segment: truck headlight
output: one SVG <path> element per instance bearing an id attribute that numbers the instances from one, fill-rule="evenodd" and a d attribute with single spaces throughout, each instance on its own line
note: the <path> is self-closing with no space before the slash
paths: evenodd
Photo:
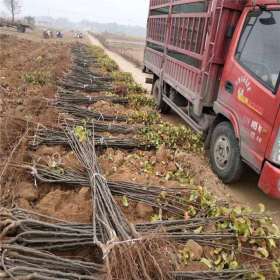
<path id="1" fill-rule="evenodd" d="M 275 143 L 273 147 L 271 159 L 272 162 L 278 165 L 280 165 L 280 130 L 279 130 L 276 138 Z"/>

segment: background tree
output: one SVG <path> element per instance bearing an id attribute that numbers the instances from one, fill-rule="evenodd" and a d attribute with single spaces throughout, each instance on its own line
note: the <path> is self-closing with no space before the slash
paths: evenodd
<path id="1" fill-rule="evenodd" d="M 34 17 L 30 16 L 27 16 L 25 17 L 24 18 L 25 21 L 28 25 L 35 26 L 35 24 L 36 22 Z"/>
<path id="2" fill-rule="evenodd" d="M 16 21 L 15 20 L 15 15 L 19 14 L 20 12 L 21 7 L 20 2 L 20 0 L 3 0 L 3 2 L 4 4 L 11 14 L 12 18 L 12 22 Z"/>

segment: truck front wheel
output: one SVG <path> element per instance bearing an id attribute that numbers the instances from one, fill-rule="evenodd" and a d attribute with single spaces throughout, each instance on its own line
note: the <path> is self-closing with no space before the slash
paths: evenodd
<path id="1" fill-rule="evenodd" d="M 213 170 L 224 183 L 228 184 L 236 182 L 240 179 L 243 169 L 243 164 L 240 153 L 239 143 L 235 135 L 232 125 L 228 122 L 222 122 L 215 127 L 211 138 L 210 155 L 210 159 L 211 165 Z"/>
<path id="2" fill-rule="evenodd" d="M 164 114 L 168 113 L 170 111 L 170 107 L 163 101 L 162 89 L 159 78 L 154 83 L 152 92 L 156 105 L 158 111 Z"/>

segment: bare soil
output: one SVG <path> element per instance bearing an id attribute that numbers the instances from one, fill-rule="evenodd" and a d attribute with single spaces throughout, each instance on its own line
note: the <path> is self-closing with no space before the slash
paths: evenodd
<path id="1" fill-rule="evenodd" d="M 0 167 L 1 173 L 0 182 L 1 186 L 0 193 L 2 203 L 15 202 L 22 206 L 32 206 L 42 199 L 41 195 L 31 200 L 25 198 L 25 193 L 26 175 L 21 171 L 11 168 L 7 168 L 7 163 L 12 161 L 19 163 L 29 161 L 32 157 L 32 152 L 28 150 L 28 136 L 32 135 L 36 129 L 37 123 L 42 123 L 45 125 L 53 125 L 57 122 L 58 116 L 58 112 L 48 104 L 47 100 L 55 98 L 56 88 L 56 82 L 68 68 L 71 62 L 70 52 L 71 44 L 62 42 L 33 40 L 33 36 L 28 39 L 8 34 L 0 34 L 0 58 L 1 62 L 0 77 L 0 98 L 2 104 L 0 114 L 0 152 L 1 162 Z M 40 82 L 38 82 L 38 74 L 42 77 Z M 43 201 L 42 208 L 47 201 Z M 4 176 L 2 173 L 6 170 Z M 35 186 L 33 189 L 36 192 Z"/>

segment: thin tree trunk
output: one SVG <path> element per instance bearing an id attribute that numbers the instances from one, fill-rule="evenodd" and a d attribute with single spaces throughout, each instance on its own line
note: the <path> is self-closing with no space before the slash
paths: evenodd
<path id="1" fill-rule="evenodd" d="M 12 17 L 12 21 L 14 24 L 15 16 L 15 5 L 14 0 L 11 0 L 11 5 Z"/>

